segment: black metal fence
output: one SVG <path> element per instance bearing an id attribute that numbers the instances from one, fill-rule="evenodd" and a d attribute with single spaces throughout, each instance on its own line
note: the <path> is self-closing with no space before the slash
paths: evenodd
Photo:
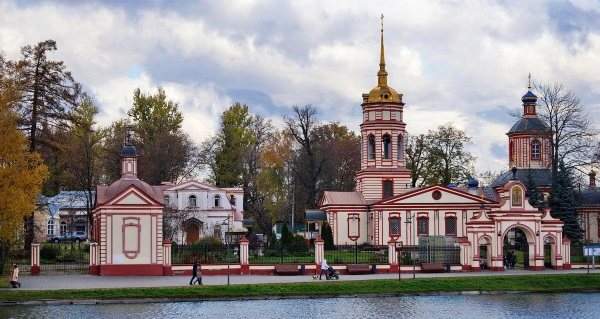
<path id="1" fill-rule="evenodd" d="M 40 270 L 43 272 L 87 272 L 89 269 L 89 245 L 85 243 L 42 243 L 40 249 Z"/>
<path id="2" fill-rule="evenodd" d="M 325 259 L 331 264 L 384 264 L 389 263 L 388 258 L 388 246 L 376 246 L 364 244 L 362 245 L 355 244 L 353 245 L 337 245 L 335 250 L 325 250 Z"/>
<path id="3" fill-rule="evenodd" d="M 399 265 L 408 265 L 426 263 L 460 264 L 460 247 L 448 246 L 403 246 L 399 252 Z"/>
<path id="4" fill-rule="evenodd" d="M 305 263 L 307 264 L 315 262 L 314 252 L 314 248 L 307 245 L 295 244 L 285 245 L 280 242 L 268 245 L 260 242 L 249 244 L 249 264 L 268 264 L 291 263 Z"/>
<path id="5" fill-rule="evenodd" d="M 571 263 L 578 264 L 583 264 L 592 263 L 592 257 L 590 256 L 591 257 L 584 256 L 584 248 L 583 250 L 584 245 L 582 244 L 574 244 L 570 246 L 571 259 Z M 586 243 L 585 246 L 600 246 L 600 243 Z M 596 262 L 600 262 L 600 257 L 596 255 Z"/>
<path id="6" fill-rule="evenodd" d="M 186 245 L 173 245 L 171 252 L 172 256 L 171 260 L 172 264 L 192 264 L 197 259 L 203 264 L 213 264 L 236 263 L 240 263 L 239 248 L 239 244 L 216 244 L 196 243 L 198 244 Z"/>

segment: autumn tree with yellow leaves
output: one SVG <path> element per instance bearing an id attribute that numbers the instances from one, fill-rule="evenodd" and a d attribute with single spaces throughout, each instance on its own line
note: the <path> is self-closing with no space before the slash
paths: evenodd
<path id="1" fill-rule="evenodd" d="M 37 197 L 40 193 L 43 183 L 48 175 L 48 170 L 41 157 L 37 152 L 30 152 L 28 148 L 27 137 L 17 129 L 17 116 L 12 108 L 19 97 L 13 83 L 0 77 L 0 275 L 8 258 L 10 250 L 22 235 L 24 218 L 32 213 L 36 208 Z"/>

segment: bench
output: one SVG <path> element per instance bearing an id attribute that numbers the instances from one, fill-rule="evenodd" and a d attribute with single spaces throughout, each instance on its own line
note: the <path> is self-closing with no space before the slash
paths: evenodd
<path id="1" fill-rule="evenodd" d="M 421 263 L 421 268 L 422 272 L 429 273 L 439 273 L 444 272 L 447 270 L 446 269 L 442 263 Z"/>
<path id="2" fill-rule="evenodd" d="M 275 273 L 278 275 L 299 275 L 299 272 L 298 265 L 294 264 L 279 264 L 275 265 Z"/>
<path id="3" fill-rule="evenodd" d="M 367 274 L 371 273 L 371 269 L 369 264 L 348 264 L 346 267 L 349 274 Z"/>

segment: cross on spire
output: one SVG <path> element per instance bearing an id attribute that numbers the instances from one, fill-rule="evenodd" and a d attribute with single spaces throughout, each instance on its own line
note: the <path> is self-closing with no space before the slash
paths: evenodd
<path id="1" fill-rule="evenodd" d="M 531 90 L 531 73 L 529 73 L 528 76 L 528 89 Z"/>
<path id="2" fill-rule="evenodd" d="M 381 19 L 380 17 L 381 21 L 381 32 L 383 32 L 383 22 L 384 16 L 385 15 L 381 14 Z"/>

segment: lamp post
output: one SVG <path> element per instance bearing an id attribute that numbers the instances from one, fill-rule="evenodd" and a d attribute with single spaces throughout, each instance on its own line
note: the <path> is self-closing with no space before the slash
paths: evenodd
<path id="1" fill-rule="evenodd" d="M 403 244 L 401 240 L 400 242 L 396 244 L 397 257 L 398 261 L 398 280 L 401 281 L 401 253 Z"/>
<path id="2" fill-rule="evenodd" d="M 227 226 L 227 231 L 224 236 L 227 247 L 226 253 L 227 269 L 227 285 L 230 285 L 230 260 L 229 255 L 230 249 L 229 240 L 227 239 L 227 235 L 230 231 L 230 226 L 229 221 L 231 216 L 228 216 L 228 217 L 224 219 L 222 224 L 223 226 Z"/>
<path id="3" fill-rule="evenodd" d="M 415 250 L 415 246 L 416 248 L 414 241 L 412 241 L 413 247 L 412 251 L 411 252 L 411 256 L 413 263 L 413 279 L 417 278 L 416 277 L 416 273 L 415 256 L 414 257 Z M 412 224 L 412 216 L 410 212 L 407 215 L 405 223 L 408 227 L 406 228 L 410 228 Z M 413 234 L 412 228 L 411 231 L 411 239 L 413 239 L 414 238 L 412 232 Z"/>

